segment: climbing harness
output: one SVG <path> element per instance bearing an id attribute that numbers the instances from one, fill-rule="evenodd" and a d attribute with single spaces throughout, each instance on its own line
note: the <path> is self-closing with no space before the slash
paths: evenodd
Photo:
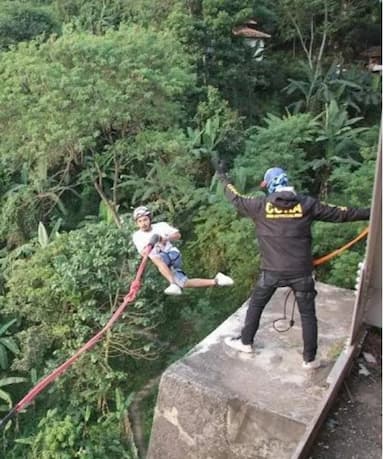
<path id="1" fill-rule="evenodd" d="M 292 306 L 291 315 L 291 316 L 288 327 L 284 328 L 278 328 L 276 324 L 281 321 L 285 321 L 287 319 L 286 312 L 288 300 L 290 296 L 293 291 L 294 290 L 290 289 L 287 294 L 285 298 L 283 310 L 283 317 L 276 319 L 272 322 L 273 327 L 277 332 L 282 333 L 287 331 L 294 326 L 294 315 L 295 307 L 297 303 L 296 299 L 295 298 Z"/>
<path id="2" fill-rule="evenodd" d="M 171 250 L 167 252 L 161 251 L 160 252 L 161 257 L 168 267 L 173 267 L 173 268 L 181 270 L 181 254 L 179 250 L 171 249 Z"/>
<path id="3" fill-rule="evenodd" d="M 134 301 L 140 288 L 140 282 L 145 270 L 148 257 L 148 255 L 153 248 L 151 244 L 148 244 L 144 251 L 143 256 L 135 277 L 131 284 L 130 289 L 120 305 L 103 328 L 87 342 L 73 355 L 66 361 L 37 383 L 8 413 L 5 417 L 0 420 L 0 428 L 6 425 L 6 424 L 13 416 L 21 411 L 25 407 L 31 403 L 37 396 L 41 392 L 51 383 L 57 379 L 61 375 L 80 357 L 80 355 L 92 348 L 122 315 L 128 304 Z"/>

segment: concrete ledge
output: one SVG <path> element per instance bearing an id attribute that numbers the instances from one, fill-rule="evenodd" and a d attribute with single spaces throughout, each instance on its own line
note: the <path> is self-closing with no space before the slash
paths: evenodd
<path id="1" fill-rule="evenodd" d="M 280 289 L 274 296 L 264 312 L 255 343 L 256 354 L 241 354 L 227 347 L 223 342 L 225 336 L 239 334 L 244 319 L 246 304 L 181 359 L 168 368 L 162 376 L 147 459 L 229 459 L 290 458 L 312 421 L 317 409 L 322 403 L 328 387 L 327 378 L 338 356 L 345 348 L 351 324 L 353 307 L 355 299 L 353 291 L 318 283 L 317 311 L 319 327 L 319 356 L 322 361 L 322 368 L 309 372 L 302 368 L 302 344 L 300 318 L 297 310 L 295 317 L 295 326 L 287 332 L 279 333 L 271 327 L 273 320 L 282 317 L 286 289 Z M 287 316 L 291 312 L 289 304 Z M 280 323 L 283 329 L 287 324 Z"/>

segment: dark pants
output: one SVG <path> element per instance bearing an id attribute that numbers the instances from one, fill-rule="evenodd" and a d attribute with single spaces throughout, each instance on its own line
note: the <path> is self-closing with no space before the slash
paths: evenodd
<path id="1" fill-rule="evenodd" d="M 241 333 L 241 339 L 244 344 L 252 344 L 256 333 L 259 327 L 260 318 L 265 307 L 277 288 L 282 287 L 291 287 L 295 295 L 302 322 L 303 350 L 303 359 L 308 362 L 314 360 L 317 352 L 317 321 L 315 309 L 315 302 L 316 292 L 312 276 L 308 274 L 298 275 L 292 277 L 286 273 L 282 273 L 270 271 L 262 271 L 261 275 L 251 295 L 243 329 Z"/>

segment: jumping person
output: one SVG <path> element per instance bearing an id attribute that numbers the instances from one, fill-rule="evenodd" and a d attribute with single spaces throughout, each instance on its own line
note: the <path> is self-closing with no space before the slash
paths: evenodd
<path id="1" fill-rule="evenodd" d="M 325 204 L 314 198 L 296 193 L 295 189 L 289 185 L 286 171 L 278 167 L 271 168 L 266 171 L 262 185 L 267 191 L 267 197 L 246 197 L 239 194 L 230 182 L 221 163 L 215 165 L 218 177 L 224 185 L 225 195 L 242 215 L 251 218 L 255 226 L 260 249 L 261 261 L 261 273 L 251 295 L 243 328 L 239 337 L 226 337 L 225 344 L 239 351 L 249 353 L 253 352 L 253 343 L 264 308 L 278 287 L 290 287 L 294 292 L 301 318 L 303 342 L 303 366 L 306 370 L 320 367 L 320 361 L 316 359 L 317 347 L 317 321 L 315 307 L 315 297 L 317 293 L 312 275 L 311 226 L 314 221 L 336 222 L 347 222 L 370 219 L 370 208 L 356 208 L 338 207 Z"/>
<path id="2" fill-rule="evenodd" d="M 142 254 L 145 247 L 149 244 L 153 245 L 153 250 L 149 253 L 149 257 L 162 275 L 170 284 L 163 292 L 169 295 L 181 295 L 183 288 L 198 287 L 229 286 L 233 285 L 233 280 L 228 276 L 218 272 L 215 277 L 211 279 L 203 278 L 197 278 L 189 279 L 182 270 L 182 260 L 180 251 L 171 243 L 180 239 L 181 237 L 179 230 L 173 227 L 166 222 L 152 223 L 152 215 L 150 210 L 144 206 L 140 206 L 135 209 L 133 213 L 133 218 L 139 229 L 133 234 L 132 239 L 139 253 Z"/>

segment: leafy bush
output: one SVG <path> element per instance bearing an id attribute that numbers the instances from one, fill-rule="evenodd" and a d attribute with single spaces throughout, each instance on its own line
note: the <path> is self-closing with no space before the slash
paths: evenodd
<path id="1" fill-rule="evenodd" d="M 33 437 L 20 438 L 15 442 L 20 446 L 15 448 L 15 452 L 19 451 L 25 456 L 25 445 L 30 451 L 29 459 L 55 459 L 59 457 L 63 459 L 71 459 L 75 457 L 81 459 L 99 459 L 107 457 L 113 459 L 137 459 L 137 453 L 134 445 L 131 440 L 131 431 L 124 439 L 122 426 L 123 422 L 118 413 L 111 413 L 100 417 L 97 423 L 89 423 L 89 411 L 67 414 L 60 413 L 58 409 L 51 409 L 38 423 L 38 433 Z"/>
<path id="2" fill-rule="evenodd" d="M 59 33 L 60 27 L 54 16 L 53 12 L 46 8 L 42 7 L 28 5 L 23 2 L 11 1 L 3 2 L 1 2 L 0 25 L 0 49 L 5 50 L 11 46 L 23 41 L 28 41 L 41 35 L 47 38 L 53 33 Z"/>
<path id="3" fill-rule="evenodd" d="M 122 293 L 126 292 L 137 262 L 136 254 L 131 244 L 130 234 L 105 223 L 87 225 L 80 229 L 66 234 L 62 234 L 44 248 L 38 249 L 31 257 L 13 260 L 7 268 L 6 294 L 1 298 L 4 313 L 17 316 L 24 324 L 20 337 L 22 344 L 22 358 L 14 362 L 14 368 L 29 370 L 32 361 L 38 362 L 28 356 L 39 348 L 42 351 L 50 345 L 59 350 L 57 358 L 76 348 L 105 324 L 122 297 Z M 155 315 L 161 310 L 161 303 L 154 307 L 151 299 L 133 305 L 134 312 L 128 311 L 123 322 L 116 327 L 116 339 L 122 349 L 135 343 L 136 355 L 145 357 L 146 351 L 140 350 L 144 344 L 137 346 L 137 338 L 135 330 L 149 327 L 158 320 Z M 149 276 L 144 290 L 149 293 L 153 282 Z M 31 346 L 30 338 L 40 341 Z M 31 327 L 31 335 L 26 331 Z"/>

